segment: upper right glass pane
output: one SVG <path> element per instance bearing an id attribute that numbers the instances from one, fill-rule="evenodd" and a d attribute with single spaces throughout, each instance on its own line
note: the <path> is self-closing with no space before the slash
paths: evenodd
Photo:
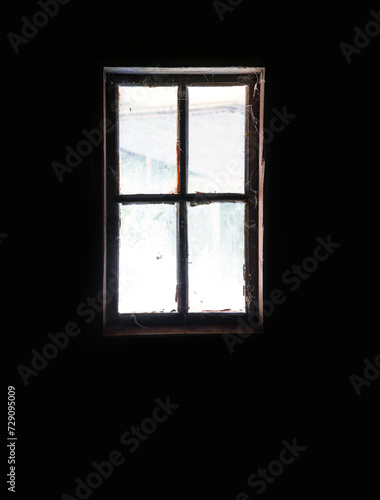
<path id="1" fill-rule="evenodd" d="M 188 180 L 188 192 L 217 193 L 244 193 L 246 114 L 246 85 L 213 87 L 188 86 L 189 104 L 189 157 Z"/>

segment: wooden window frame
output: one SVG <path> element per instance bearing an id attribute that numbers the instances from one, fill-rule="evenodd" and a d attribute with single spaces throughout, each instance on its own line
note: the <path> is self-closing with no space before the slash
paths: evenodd
<path id="1" fill-rule="evenodd" d="M 257 326 L 250 327 L 249 333 L 261 333 L 263 329 L 263 196 L 265 166 L 263 156 L 263 122 L 265 69 L 249 67 L 188 68 L 104 67 L 103 106 L 104 116 L 104 237 L 103 302 L 103 333 L 105 337 L 120 336 L 180 334 L 212 334 L 241 333 L 241 324 L 256 324 L 248 321 L 255 315 Z M 118 314 L 118 268 L 119 204 L 144 203 L 178 203 L 177 235 L 179 240 L 177 260 L 178 266 L 178 313 Z M 178 162 L 179 188 L 177 194 L 143 195 L 119 195 L 118 121 L 118 88 L 123 85 L 178 86 Z M 186 202 L 198 204 L 215 201 L 242 201 L 246 202 L 245 219 L 245 286 L 246 312 L 188 312 Z M 247 85 L 246 98 L 246 137 L 245 194 L 213 193 L 187 194 L 187 158 L 188 126 L 188 86 L 240 85 Z"/>

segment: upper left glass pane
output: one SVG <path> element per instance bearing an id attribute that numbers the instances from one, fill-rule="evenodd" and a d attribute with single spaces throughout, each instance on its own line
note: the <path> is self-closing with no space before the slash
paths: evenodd
<path id="1" fill-rule="evenodd" d="M 161 194 L 176 193 L 178 184 L 177 173 L 177 87 L 119 86 L 119 138 L 120 194 Z"/>

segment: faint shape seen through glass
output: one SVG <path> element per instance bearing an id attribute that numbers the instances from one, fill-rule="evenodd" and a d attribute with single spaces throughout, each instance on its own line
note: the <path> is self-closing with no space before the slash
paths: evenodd
<path id="1" fill-rule="evenodd" d="M 228 202 L 216 202 L 206 205 L 188 206 L 189 286 L 189 312 L 214 311 L 231 311 L 238 312 L 245 311 L 244 280 L 243 274 L 244 260 L 244 216 L 245 204 L 241 202 L 232 203 Z"/>
<path id="2" fill-rule="evenodd" d="M 176 204 L 132 204 L 120 206 L 120 221 L 121 219 L 119 250 L 120 255 L 119 270 L 119 313 L 137 313 L 170 312 L 177 311 L 176 294 L 177 273 L 176 254 Z"/>
<path id="3" fill-rule="evenodd" d="M 188 184 L 189 192 L 222 193 L 244 193 L 245 151 L 246 116 L 246 86 L 213 86 L 207 87 L 189 86 L 189 161 Z"/>
<path id="4" fill-rule="evenodd" d="M 177 154 L 176 150 L 177 138 L 177 87 L 119 86 L 119 154 L 120 176 L 120 194 L 158 194 L 176 192 L 177 186 Z"/>

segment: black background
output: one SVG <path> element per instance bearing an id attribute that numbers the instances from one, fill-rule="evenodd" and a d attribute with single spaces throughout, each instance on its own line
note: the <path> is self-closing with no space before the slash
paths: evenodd
<path id="1" fill-rule="evenodd" d="M 262 495 L 275 498 L 355 494 L 368 499 L 378 474 L 378 379 L 357 396 L 349 377 L 354 373 L 362 376 L 365 358 L 373 361 L 379 352 L 376 300 L 377 243 L 376 200 L 378 141 L 379 35 L 348 63 L 339 45 L 342 41 L 353 43 L 355 25 L 363 29 L 377 5 L 353 4 L 273 4 L 245 0 L 221 22 L 211 1 L 175 2 L 71 1 L 15 54 L 6 34 L 21 33 L 23 15 L 30 19 L 39 8 L 37 2 L 17 2 L 8 6 L 3 25 L 3 160 L 1 170 L 1 233 L 9 235 L 0 244 L 3 332 L 7 376 L 3 387 L 15 385 L 17 433 L 16 498 L 55 499 L 66 493 L 75 496 L 75 477 L 85 478 L 92 471 L 91 462 L 105 460 L 113 449 L 121 449 L 127 459 L 90 497 L 115 499 L 185 498 L 234 500 L 241 490 L 257 497 L 246 481 L 249 475 L 278 457 L 283 440 L 296 440 L 307 448 Z M 287 299 L 266 319 L 264 335 L 246 340 L 231 355 L 222 336 L 140 339 L 117 343 L 100 343 L 101 313 L 88 325 L 76 314 L 76 307 L 88 297 L 94 297 L 102 286 L 102 145 L 59 182 L 50 164 L 55 160 L 64 163 L 67 145 L 74 147 L 83 139 L 82 130 L 97 128 L 101 117 L 102 62 L 114 59 L 126 65 L 261 65 L 266 67 L 266 126 L 274 108 L 298 115 L 268 146 L 265 200 L 265 298 L 277 287 L 283 290 Z M 20 364 L 30 367 L 33 347 L 40 353 L 47 341 L 47 334 L 62 331 L 68 321 L 76 321 L 82 332 L 25 387 L 18 370 Z M 181 405 L 134 454 L 120 444 L 120 434 L 152 414 L 157 396 Z M 281 279 L 284 272 L 313 254 L 317 237 L 328 238 L 341 245 L 294 293 Z"/>

